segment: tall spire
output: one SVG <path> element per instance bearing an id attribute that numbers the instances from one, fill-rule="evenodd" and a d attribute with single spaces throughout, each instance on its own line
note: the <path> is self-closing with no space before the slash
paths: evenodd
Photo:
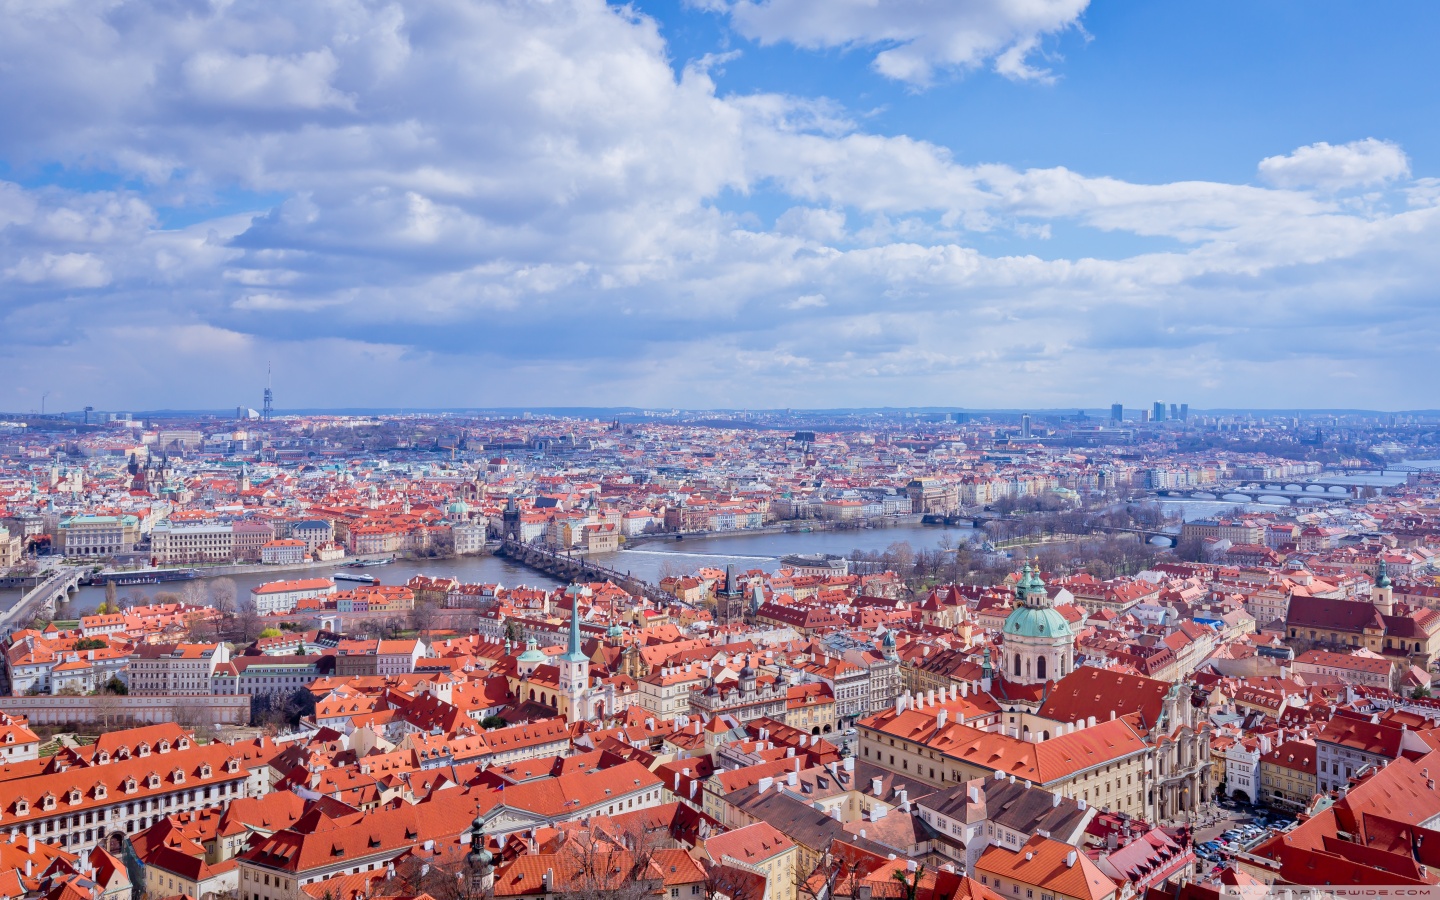
<path id="1" fill-rule="evenodd" d="M 568 649 L 566 659 L 574 662 L 589 661 L 581 651 L 579 620 L 579 596 L 572 598 L 572 611 L 570 619 L 570 628 Z"/>
<path id="2" fill-rule="evenodd" d="M 1383 553 L 1379 558 L 1375 587 L 1384 588 L 1391 587 L 1392 582 L 1388 574 L 1388 567 Z"/>

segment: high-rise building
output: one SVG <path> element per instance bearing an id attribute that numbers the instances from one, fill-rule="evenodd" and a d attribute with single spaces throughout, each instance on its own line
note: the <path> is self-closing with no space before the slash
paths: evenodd
<path id="1" fill-rule="evenodd" d="M 1172 420 L 1180 420 L 1179 409 L 1179 405 L 1176 403 L 1171 403 L 1169 410 L 1169 418 Z"/>
<path id="2" fill-rule="evenodd" d="M 1124 422 L 1124 409 L 1123 404 L 1117 403 L 1111 406 L 1111 422 L 1118 424 Z"/>
<path id="3" fill-rule="evenodd" d="M 1032 437 L 1031 418 L 1029 414 L 1023 414 L 1021 418 L 1021 437 L 1024 439 L 1029 439 Z"/>
<path id="4" fill-rule="evenodd" d="M 1180 404 L 1179 418 L 1183 421 L 1188 421 L 1188 402 Z"/>
<path id="5" fill-rule="evenodd" d="M 1157 422 L 1161 422 L 1165 421 L 1166 416 L 1164 403 L 1160 401 L 1156 401 L 1153 405 L 1152 414 L 1152 421 Z"/>

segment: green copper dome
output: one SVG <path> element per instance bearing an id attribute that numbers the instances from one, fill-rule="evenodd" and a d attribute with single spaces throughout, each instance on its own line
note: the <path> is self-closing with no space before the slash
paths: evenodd
<path id="1" fill-rule="evenodd" d="M 1069 623 L 1062 615 L 1053 608 L 1047 607 L 1017 606 L 1006 618 L 1003 630 L 1006 635 L 1050 638 L 1060 636 L 1073 636 Z"/>
<path id="2" fill-rule="evenodd" d="M 518 661 L 523 663 L 528 662 L 532 662 L 544 664 L 549 662 L 549 658 L 545 655 L 543 651 L 539 650 L 536 641 L 532 638 L 527 643 L 527 649 L 519 656 Z"/>

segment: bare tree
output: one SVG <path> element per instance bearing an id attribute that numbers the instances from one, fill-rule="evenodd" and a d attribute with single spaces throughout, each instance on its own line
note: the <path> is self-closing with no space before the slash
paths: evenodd
<path id="1" fill-rule="evenodd" d="M 204 584 L 199 580 L 192 580 L 186 582 L 180 590 L 180 600 L 187 605 L 198 606 L 206 605 L 208 598 L 208 592 Z"/>
<path id="2" fill-rule="evenodd" d="M 661 886 L 660 873 L 652 867 L 655 850 L 660 849 L 663 829 L 648 830 L 642 821 L 635 819 L 628 827 L 620 828 L 612 826 L 600 833 L 599 828 L 582 829 L 571 834 L 559 852 L 568 856 L 573 870 L 567 892 L 601 900 L 643 900 L 654 896 Z"/>
<path id="3" fill-rule="evenodd" d="M 407 618 L 410 629 L 416 632 L 418 637 L 428 642 L 435 623 L 437 611 L 437 606 L 433 601 L 416 599 L 414 603 L 412 609 L 408 611 Z"/>
<path id="4" fill-rule="evenodd" d="M 260 617 L 253 598 L 247 595 L 235 601 L 232 631 L 240 642 L 249 643 L 260 630 Z"/>
<path id="5" fill-rule="evenodd" d="M 118 724 L 123 713 L 124 702 L 120 696 L 103 689 L 91 700 L 91 706 L 94 713 L 96 723 L 106 730 L 110 729 L 113 725 Z"/>
<path id="6" fill-rule="evenodd" d="M 227 576 L 211 580 L 208 593 L 210 605 L 223 615 L 228 614 L 233 611 L 236 603 L 237 591 L 235 582 Z"/>
<path id="7" fill-rule="evenodd" d="M 765 881 L 763 877 L 746 870 L 715 862 L 706 866 L 706 879 L 704 884 L 705 900 L 762 900 L 765 892 Z"/>

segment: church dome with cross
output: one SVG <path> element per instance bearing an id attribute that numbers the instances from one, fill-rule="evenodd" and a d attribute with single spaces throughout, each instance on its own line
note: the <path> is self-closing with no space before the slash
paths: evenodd
<path id="1" fill-rule="evenodd" d="M 1016 602 L 1003 627 L 1002 671 L 1008 681 L 1021 684 L 1037 684 L 1059 679 L 1074 668 L 1074 634 L 1066 618 L 1054 608 L 1044 583 L 1037 572 L 1028 563 L 1015 590 Z"/>

